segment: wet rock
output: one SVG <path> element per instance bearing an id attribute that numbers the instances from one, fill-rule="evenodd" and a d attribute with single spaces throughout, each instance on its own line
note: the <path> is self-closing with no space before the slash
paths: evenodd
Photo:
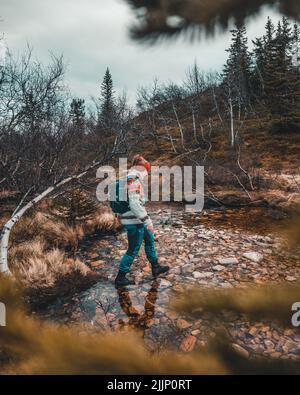
<path id="1" fill-rule="evenodd" d="M 182 268 L 182 273 L 186 274 L 190 273 L 194 273 L 193 272 L 195 268 L 194 265 L 186 264 L 188 265 L 184 265 Z"/>
<path id="2" fill-rule="evenodd" d="M 174 284 L 172 288 L 173 290 L 174 291 L 178 293 L 182 293 L 184 292 L 184 288 L 179 284 Z"/>
<path id="3" fill-rule="evenodd" d="M 286 329 L 283 334 L 285 335 L 283 336 L 287 336 L 287 337 L 295 335 L 294 334 L 294 330 L 290 329 Z"/>
<path id="4" fill-rule="evenodd" d="M 265 236 L 262 240 L 270 244 L 273 244 L 274 242 L 274 241 L 271 237 L 267 236 Z"/>
<path id="5" fill-rule="evenodd" d="M 288 276 L 284 279 L 286 279 L 286 281 L 293 282 L 297 280 L 297 278 L 292 276 Z"/>
<path id="6" fill-rule="evenodd" d="M 180 350 L 187 353 L 193 351 L 195 347 L 197 340 L 197 338 L 196 337 L 192 335 L 188 335 L 187 337 L 183 339 L 180 346 Z"/>
<path id="7" fill-rule="evenodd" d="M 269 248 L 270 247 L 269 243 L 259 242 L 261 241 L 255 241 L 255 243 L 259 246 L 266 248 Z"/>
<path id="8" fill-rule="evenodd" d="M 232 344 L 233 349 L 241 356 L 245 358 L 249 358 L 249 352 L 244 348 L 238 344 Z"/>
<path id="9" fill-rule="evenodd" d="M 267 349 L 274 349 L 274 345 L 272 341 L 268 339 L 264 340 L 264 343 Z"/>
<path id="10" fill-rule="evenodd" d="M 160 281 L 160 288 L 168 288 L 172 286 L 172 283 L 170 281 L 163 279 Z"/>
<path id="11" fill-rule="evenodd" d="M 283 350 L 287 353 L 293 352 L 293 350 L 295 350 L 297 346 L 295 343 L 295 342 L 289 340 L 287 341 L 286 341 L 282 348 L 283 348 Z"/>
<path id="12" fill-rule="evenodd" d="M 296 345 L 295 347 L 291 348 L 290 352 L 299 356 L 300 356 L 300 345 Z"/>
<path id="13" fill-rule="evenodd" d="M 178 318 L 178 314 L 174 311 L 170 311 L 166 313 L 167 315 L 170 319 L 174 320 Z"/>
<path id="14" fill-rule="evenodd" d="M 222 271 L 226 269 L 224 266 L 220 265 L 216 265 L 211 268 L 215 271 L 219 271 L 218 272 Z"/>
<path id="15" fill-rule="evenodd" d="M 166 264 L 167 260 L 167 258 L 163 257 L 159 257 L 158 261 L 159 261 L 160 264 Z"/>
<path id="16" fill-rule="evenodd" d="M 199 319 L 195 321 L 193 325 L 193 329 L 200 329 L 203 323 L 204 322 L 200 319 Z"/>
<path id="17" fill-rule="evenodd" d="M 188 329 L 188 328 L 192 327 L 192 324 L 183 319 L 178 319 L 176 323 L 177 327 L 182 330 Z"/>
<path id="18" fill-rule="evenodd" d="M 251 251 L 243 254 L 243 257 L 255 263 L 260 263 L 263 259 L 263 255 L 257 252 Z"/>
<path id="19" fill-rule="evenodd" d="M 212 272 L 200 272 L 201 276 L 198 278 L 204 278 L 202 279 L 206 278 L 211 277 L 215 274 Z"/>
<path id="20" fill-rule="evenodd" d="M 219 258 L 218 261 L 220 265 L 224 265 L 224 266 L 228 265 L 237 264 L 239 263 L 238 259 L 234 257 L 230 258 L 231 257 L 227 258 Z"/>
<path id="21" fill-rule="evenodd" d="M 153 319 L 149 319 L 145 321 L 145 325 L 147 328 L 151 328 L 155 323 L 155 320 Z"/>
<path id="22" fill-rule="evenodd" d="M 198 280 L 198 284 L 200 285 L 207 286 L 209 285 L 209 282 L 204 280 Z"/>
<path id="23" fill-rule="evenodd" d="M 194 272 L 192 273 L 194 274 L 192 274 L 195 279 L 203 278 L 201 273 L 196 271 Z"/>
<path id="24" fill-rule="evenodd" d="M 257 332 L 257 328 L 254 326 L 250 328 L 249 333 L 250 335 L 255 336 Z"/>
<path id="25" fill-rule="evenodd" d="M 179 274 L 177 275 L 181 274 L 181 269 L 178 267 L 174 267 L 176 268 L 171 268 L 169 272 L 171 274 Z"/>

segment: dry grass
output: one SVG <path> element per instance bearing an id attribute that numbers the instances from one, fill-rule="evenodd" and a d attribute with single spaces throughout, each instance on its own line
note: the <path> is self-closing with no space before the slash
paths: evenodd
<path id="1" fill-rule="evenodd" d="M 78 244 L 85 236 L 83 228 L 81 225 L 76 225 L 74 228 L 62 222 L 51 221 L 47 221 L 43 228 L 43 232 L 44 230 L 43 236 L 47 241 L 48 243 L 62 248 L 68 246 L 72 248 L 72 250 L 76 251 Z"/>
<path id="2" fill-rule="evenodd" d="M 74 226 L 69 225 L 64 219 L 57 216 L 52 215 L 53 207 L 53 202 L 48 199 L 39 206 L 37 212 L 33 211 L 19 221 L 13 229 L 12 234 L 12 239 L 13 243 L 31 240 L 37 237 L 44 240 L 49 247 L 56 247 L 61 248 L 70 247 L 75 251 L 79 241 L 85 237 L 99 231 L 104 232 L 112 232 L 118 230 L 119 224 L 114 215 L 108 207 L 100 207 L 90 216 L 85 220 L 80 221 Z"/>
<path id="3" fill-rule="evenodd" d="M 104 231 L 108 232 L 115 231 L 120 227 L 119 223 L 114 214 L 108 209 L 102 209 L 98 211 L 97 211 L 93 217 L 93 218 L 88 220 L 84 225 L 84 229 L 85 233 L 91 234 L 100 231 L 104 232 Z"/>
<path id="4" fill-rule="evenodd" d="M 55 284 L 60 278 L 75 272 L 84 276 L 88 273 L 89 269 L 78 259 L 67 258 L 62 250 L 57 249 L 47 250 L 45 249 L 46 245 L 45 242 L 38 240 L 34 240 L 31 242 L 25 242 L 13 247 L 10 251 L 9 256 L 11 264 L 11 269 L 18 279 L 25 287 L 32 288 L 47 288 L 55 285 Z"/>
<path id="5" fill-rule="evenodd" d="M 36 240 L 29 241 L 16 245 L 13 246 L 9 251 L 9 259 L 12 264 L 12 266 L 16 265 L 17 263 L 33 257 L 41 255 L 45 250 L 46 248 L 46 244 L 45 242 L 38 239 L 34 239 Z"/>
<path id="6" fill-rule="evenodd" d="M 52 199 L 47 199 L 38 207 L 38 211 L 33 211 L 19 221 L 13 229 L 11 237 L 11 242 L 9 252 L 9 261 L 12 269 L 16 276 L 26 288 L 48 288 L 55 285 L 57 281 L 76 272 L 80 276 L 85 277 L 89 269 L 78 259 L 67 258 L 66 250 L 75 253 L 78 248 L 79 242 L 89 235 L 99 232 L 109 232 L 116 231 L 119 225 L 115 217 L 109 209 L 105 207 L 100 207 L 90 216 L 85 220 L 78 222 L 73 226 L 69 224 L 62 218 L 52 215 L 53 203 Z"/>
<path id="7" fill-rule="evenodd" d="M 76 249 L 79 241 L 84 237 L 84 232 L 81 226 L 72 227 L 63 222 L 53 218 L 50 216 L 42 212 L 37 212 L 31 218 L 30 216 L 22 218 L 13 229 L 12 236 L 12 243 L 27 240 L 31 240 L 36 237 L 38 237 L 46 243 L 48 247 L 54 246 L 64 248 L 69 246 L 73 249 Z"/>

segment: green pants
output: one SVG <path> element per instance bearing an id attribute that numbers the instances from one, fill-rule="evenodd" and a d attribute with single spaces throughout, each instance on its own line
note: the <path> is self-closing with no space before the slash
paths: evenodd
<path id="1" fill-rule="evenodd" d="M 150 263 L 157 261 L 157 256 L 155 246 L 155 242 L 153 233 L 149 231 L 146 225 L 140 224 L 142 225 L 126 225 L 124 226 L 127 232 L 128 238 L 128 249 L 126 253 L 123 257 L 120 263 L 119 269 L 121 272 L 128 273 L 133 262 L 135 258 L 138 254 L 141 247 L 144 241 L 146 256 Z"/>

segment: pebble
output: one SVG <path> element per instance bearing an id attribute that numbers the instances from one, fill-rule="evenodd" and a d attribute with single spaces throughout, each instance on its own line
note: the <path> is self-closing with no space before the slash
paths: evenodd
<path id="1" fill-rule="evenodd" d="M 195 271 L 196 272 L 192 272 L 194 273 L 192 274 L 195 279 L 203 278 L 202 275 L 202 273 Z"/>
<path id="2" fill-rule="evenodd" d="M 182 330 L 188 329 L 188 328 L 192 327 L 192 324 L 183 319 L 178 319 L 176 323 L 177 327 Z"/>
<path id="3" fill-rule="evenodd" d="M 263 255 L 257 252 L 253 252 L 251 251 L 252 252 L 247 252 L 243 254 L 243 258 L 244 257 L 249 260 L 255 263 L 260 263 L 263 259 Z"/>
<path id="4" fill-rule="evenodd" d="M 224 266 L 220 265 L 215 265 L 217 266 L 213 266 L 212 269 L 215 271 L 219 271 L 217 272 L 222 271 L 226 269 Z"/>
<path id="5" fill-rule="evenodd" d="M 180 348 L 180 350 L 187 353 L 193 351 L 195 347 L 197 340 L 197 338 L 196 337 L 192 335 L 187 335 L 189 336 L 185 337 L 181 343 Z"/>
<path id="6" fill-rule="evenodd" d="M 168 288 L 172 286 L 172 283 L 170 281 L 163 279 L 160 281 L 160 287 L 163 288 Z"/>
<path id="7" fill-rule="evenodd" d="M 220 265 L 227 265 L 238 264 L 239 262 L 237 258 L 233 257 L 231 258 L 219 258 L 218 261 Z"/>
<path id="8" fill-rule="evenodd" d="M 182 273 L 187 274 L 187 273 L 191 273 L 193 272 L 195 268 L 194 265 L 192 265 L 186 264 L 188 265 L 184 265 L 182 268 Z"/>
<path id="9" fill-rule="evenodd" d="M 287 276 L 286 279 L 286 281 L 293 282 L 297 280 L 297 278 L 292 276 Z"/>

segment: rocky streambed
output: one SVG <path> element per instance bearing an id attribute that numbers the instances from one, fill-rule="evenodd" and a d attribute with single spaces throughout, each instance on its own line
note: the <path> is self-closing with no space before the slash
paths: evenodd
<path id="1" fill-rule="evenodd" d="M 276 212 L 270 212 L 266 215 L 265 209 L 218 210 L 205 211 L 200 215 L 186 214 L 179 206 L 153 208 L 149 210 L 159 235 L 157 247 L 161 262 L 171 267 L 170 273 L 156 280 L 152 279 L 149 266 L 142 250 L 132 269 L 132 275 L 136 281 L 136 285 L 123 289 L 116 290 L 113 283 L 120 259 L 126 250 L 126 233 L 88 240 L 81 248 L 79 254 L 90 268 L 100 274 L 101 278 L 98 283 L 87 290 L 66 298 L 62 298 L 38 313 L 42 318 L 64 324 L 78 324 L 83 331 L 109 330 L 127 332 L 131 327 L 137 330 L 136 334 L 144 338 L 146 347 L 153 352 L 160 351 L 166 347 L 187 352 L 192 351 L 197 345 L 204 346 L 215 335 L 220 323 L 220 317 L 214 317 L 208 313 L 203 313 L 199 319 L 192 320 L 171 310 L 169 306 L 170 301 L 195 285 L 204 289 L 244 287 L 253 284 L 296 282 L 300 277 L 298 257 L 283 248 L 280 238 L 276 234 L 279 228 L 280 218 Z M 282 329 L 277 324 L 269 322 L 249 322 L 245 316 L 224 311 L 221 315 L 235 348 L 243 355 L 258 355 L 286 359 L 300 359 L 300 336 L 292 329 Z"/>

